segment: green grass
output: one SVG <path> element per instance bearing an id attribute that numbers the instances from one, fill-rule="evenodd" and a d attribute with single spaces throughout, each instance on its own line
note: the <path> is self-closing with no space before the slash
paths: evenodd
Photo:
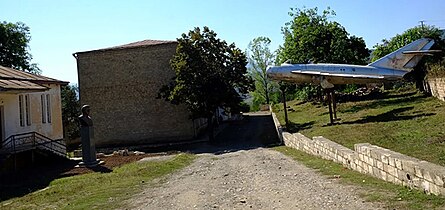
<path id="1" fill-rule="evenodd" d="M 4 201 L 0 205 L 0 209 L 55 209 L 108 209 L 121 207 L 122 201 L 143 190 L 153 179 L 161 177 L 184 167 L 192 163 L 196 156 L 189 154 L 179 154 L 171 160 L 165 161 L 152 161 L 131 163 L 115 169 L 109 173 L 92 173 L 64 178 L 57 179 L 51 182 L 48 188 L 25 196 Z"/>
<path id="2" fill-rule="evenodd" d="M 338 124 L 331 126 L 326 126 L 329 121 L 328 107 L 316 103 L 295 101 L 288 102 L 288 104 L 294 111 L 288 112 L 290 124 L 287 129 L 293 132 L 299 132 L 309 137 L 318 136 L 323 136 L 329 139 L 352 149 L 354 144 L 359 143 L 369 143 L 393 150 L 404 154 L 445 166 L 445 102 L 432 97 L 426 97 L 414 91 L 399 92 L 385 92 L 380 99 L 359 101 L 355 102 L 338 103 L 337 108 L 337 117 L 341 118 Z M 284 125 L 284 117 L 282 104 L 278 104 L 273 107 L 281 123 Z"/>
<path id="3" fill-rule="evenodd" d="M 418 190 L 411 190 L 405 187 L 392 184 L 345 168 L 342 165 L 310 155 L 298 150 L 283 146 L 275 147 L 274 149 L 304 164 L 309 167 L 317 170 L 328 177 L 339 177 L 338 180 L 343 183 L 356 185 L 360 187 L 362 192 L 361 196 L 365 198 L 365 200 L 382 203 L 387 209 L 417 209 L 421 210 L 426 209 L 443 209 L 445 205 L 445 197 L 432 195 L 427 195 Z"/>

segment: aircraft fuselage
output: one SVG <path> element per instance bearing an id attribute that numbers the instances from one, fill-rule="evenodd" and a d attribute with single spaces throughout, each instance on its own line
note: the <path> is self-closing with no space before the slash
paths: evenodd
<path id="1" fill-rule="evenodd" d="M 367 66 L 343 64 L 285 64 L 268 69 L 268 77 L 274 80 L 287 81 L 295 83 L 311 83 L 320 84 L 323 79 L 332 84 L 362 84 L 382 82 L 384 80 L 390 81 L 402 79 L 407 72 L 408 71 L 383 68 L 379 68 L 371 66 Z"/>

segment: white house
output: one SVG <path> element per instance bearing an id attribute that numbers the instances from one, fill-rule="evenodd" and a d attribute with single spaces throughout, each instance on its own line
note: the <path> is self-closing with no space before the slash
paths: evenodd
<path id="1" fill-rule="evenodd" d="M 3 145 L 7 139 L 17 135 L 34 132 L 42 135 L 50 139 L 55 140 L 63 138 L 62 114 L 61 107 L 61 85 L 66 85 L 69 83 L 58 80 L 38 75 L 32 74 L 6 67 L 0 66 L 0 141 Z"/>

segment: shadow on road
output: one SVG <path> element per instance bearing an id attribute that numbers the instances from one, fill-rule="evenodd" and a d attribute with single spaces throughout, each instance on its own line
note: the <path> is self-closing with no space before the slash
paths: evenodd
<path id="1" fill-rule="evenodd" d="M 0 172 L 0 202 L 11 198 L 24 196 L 25 195 L 31 193 L 49 186 L 50 182 L 63 176 L 60 175 L 73 168 L 78 164 L 78 161 L 73 161 L 58 157 L 59 156 L 53 155 L 43 156 L 35 154 L 35 162 L 31 163 L 29 160 L 25 161 L 26 156 L 30 156 L 31 152 L 18 153 L 17 160 L 21 166 L 17 171 L 11 170 Z"/>
<path id="2" fill-rule="evenodd" d="M 209 142 L 171 146 L 146 150 L 146 152 L 150 152 L 173 151 L 173 150 L 193 153 L 197 154 L 206 153 L 220 154 L 242 150 L 247 150 L 279 144 L 279 140 L 276 132 L 272 118 L 270 114 L 246 114 L 242 120 L 229 122 L 225 122 L 225 125 L 219 127 L 220 131 L 213 142 Z M 79 161 L 64 160 L 56 159 L 52 157 L 46 157 L 31 166 L 17 172 L 5 173 L 0 173 L 0 202 L 8 199 L 25 195 L 47 187 L 52 180 L 66 176 L 71 176 L 77 174 L 64 174 L 68 171 L 72 170 Z M 108 168 L 98 166 L 90 169 L 96 172 L 107 173 L 113 171 Z"/>
<path id="3" fill-rule="evenodd" d="M 216 136 L 213 142 L 200 143 L 188 145 L 178 150 L 181 150 L 197 154 L 204 153 L 220 154 L 242 150 L 247 150 L 262 147 L 267 147 L 272 145 L 276 145 L 280 143 L 273 121 L 271 114 L 250 113 L 244 115 L 242 120 L 238 121 L 226 122 L 227 126 Z"/>

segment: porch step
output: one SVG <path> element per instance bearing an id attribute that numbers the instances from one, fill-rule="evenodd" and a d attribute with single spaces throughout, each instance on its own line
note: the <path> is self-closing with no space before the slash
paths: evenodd
<path id="1" fill-rule="evenodd" d="M 45 136 L 35 132 L 30 132 L 28 133 L 19 134 L 8 137 L 5 141 L 2 148 L 0 150 L 0 155 L 8 155 L 15 154 L 27 151 L 38 150 L 43 152 L 57 155 L 61 157 L 67 158 L 66 150 L 66 146 L 62 140 L 53 140 Z"/>

